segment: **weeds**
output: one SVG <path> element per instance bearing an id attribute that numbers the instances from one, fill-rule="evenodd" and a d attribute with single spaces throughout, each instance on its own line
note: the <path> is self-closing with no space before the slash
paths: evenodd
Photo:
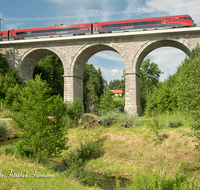
<path id="1" fill-rule="evenodd" d="M 65 161 L 66 165 L 68 166 L 68 170 L 65 172 L 67 176 L 72 176 L 78 179 L 81 183 L 86 184 L 90 186 L 100 185 L 103 186 L 100 183 L 104 177 L 103 176 L 99 176 L 92 172 L 88 172 L 84 170 L 85 163 L 90 160 L 93 159 L 95 159 L 99 157 L 104 153 L 103 144 L 104 139 L 103 138 L 99 138 L 96 140 L 87 140 L 84 142 L 79 142 L 79 147 L 74 150 L 69 152 Z"/>
<path id="2" fill-rule="evenodd" d="M 8 131 L 6 122 L 2 121 L 0 121 L 0 141 L 4 141 L 8 139 L 9 137 L 9 131 Z"/>
<path id="3" fill-rule="evenodd" d="M 200 185 L 199 181 L 195 178 L 189 178 L 189 177 L 185 175 L 183 176 L 179 176 L 168 178 L 157 173 L 144 174 L 142 173 L 137 173 L 132 181 L 132 185 L 124 188 L 122 189 L 127 190 L 152 190 L 150 189 L 159 190 L 161 189 L 166 190 L 182 190 L 195 189 L 199 189 L 199 185 Z"/>
<path id="4" fill-rule="evenodd" d="M 182 121 L 177 119 L 178 120 L 170 119 L 168 121 L 168 127 L 175 128 L 176 128 L 183 125 Z"/>
<path id="5" fill-rule="evenodd" d="M 144 124 L 142 123 L 144 122 L 140 120 L 139 121 L 138 116 L 133 116 L 123 112 L 119 112 L 115 110 L 116 111 L 110 111 L 105 114 L 100 116 L 101 124 L 105 125 L 103 126 L 107 126 L 117 123 L 121 124 L 124 123 L 130 123 L 136 125 L 136 126 Z"/>

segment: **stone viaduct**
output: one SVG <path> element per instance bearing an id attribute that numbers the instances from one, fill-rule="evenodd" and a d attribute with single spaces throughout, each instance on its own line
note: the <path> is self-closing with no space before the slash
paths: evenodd
<path id="1" fill-rule="evenodd" d="M 56 54 L 62 61 L 64 69 L 64 101 L 72 101 L 75 99 L 81 99 L 83 102 L 83 69 L 90 57 L 99 52 L 105 50 L 110 50 L 119 53 L 123 58 L 125 66 L 125 110 L 130 114 L 141 114 L 140 97 L 140 84 L 139 80 L 140 76 L 140 66 L 144 58 L 152 51 L 158 48 L 168 46 L 177 48 L 183 51 L 189 56 L 191 51 L 200 41 L 200 27 L 194 27 L 192 28 L 168 29 L 159 30 L 139 31 L 119 33 L 87 35 L 83 36 L 67 36 L 61 37 L 34 39 L 29 39 L 10 41 L 4 41 L 0 42 L 0 51 L 6 55 L 10 68 L 19 70 L 20 77 L 25 80 L 32 79 L 33 75 L 34 69 L 39 60 L 50 54 Z"/>

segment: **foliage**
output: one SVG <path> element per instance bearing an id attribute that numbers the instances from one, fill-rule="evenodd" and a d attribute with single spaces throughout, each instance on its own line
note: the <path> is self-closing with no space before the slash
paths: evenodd
<path id="1" fill-rule="evenodd" d="M 107 113 L 101 115 L 100 117 L 101 123 L 105 126 L 117 123 L 121 124 L 124 123 L 130 123 L 138 126 L 142 124 L 143 122 L 138 119 L 137 115 L 133 116 L 123 112 L 122 113 L 116 110 L 112 110 L 108 112 L 105 112 Z"/>
<path id="2" fill-rule="evenodd" d="M 100 117 L 101 123 L 102 124 L 105 126 L 109 125 L 114 124 L 116 123 L 119 116 L 119 113 L 117 111 L 113 110 L 107 112 L 106 113 L 101 115 Z"/>
<path id="3" fill-rule="evenodd" d="M 194 136 L 196 137 L 195 142 L 197 142 L 196 146 L 196 150 L 200 151 L 200 110 L 194 110 L 190 112 L 190 116 L 193 118 L 194 122 L 192 125 L 193 133 Z"/>
<path id="4" fill-rule="evenodd" d="M 18 142 L 18 147 L 22 154 L 30 154 L 40 159 L 44 157 L 48 158 L 58 156 L 61 152 L 61 150 L 66 148 L 64 144 L 68 141 L 65 137 L 66 132 L 63 124 L 62 119 L 66 112 L 66 106 L 62 100 L 61 96 L 50 96 L 51 92 L 49 87 L 45 81 L 42 81 L 39 75 L 35 77 L 35 79 L 26 83 L 27 85 L 21 90 L 17 100 L 14 101 L 13 106 L 15 112 L 10 116 L 14 122 L 14 126 L 13 127 L 18 129 L 22 135 L 23 139 Z M 52 118 L 48 118 L 48 116 L 52 116 Z"/>
<path id="5" fill-rule="evenodd" d="M 108 87 L 109 88 L 112 90 L 122 90 L 123 92 L 123 96 L 125 93 L 125 80 L 123 77 L 121 80 L 117 79 L 113 80 L 110 81 Z"/>
<path id="6" fill-rule="evenodd" d="M 168 127 L 170 127 L 175 128 L 183 125 L 182 121 L 180 120 L 175 120 L 169 119 L 168 122 Z"/>
<path id="7" fill-rule="evenodd" d="M 67 114 L 69 115 L 71 119 L 76 120 L 79 118 L 80 118 L 81 114 L 82 114 L 82 110 L 81 107 L 82 109 L 81 101 L 79 99 L 75 99 L 73 102 L 68 104 Z"/>
<path id="8" fill-rule="evenodd" d="M 0 74 L 4 76 L 8 71 L 9 69 L 8 63 L 5 57 L 6 56 L 1 53 L 0 54 Z"/>
<path id="9" fill-rule="evenodd" d="M 70 152 L 67 156 L 66 164 L 71 166 L 75 164 L 80 166 L 84 164 L 87 161 L 91 159 L 99 157 L 102 153 L 102 141 L 100 140 L 86 140 L 86 142 L 82 143 L 83 142 L 79 142 L 79 148 L 76 149 Z"/>
<path id="10" fill-rule="evenodd" d="M 112 93 L 108 87 L 107 89 L 103 95 L 102 95 L 100 99 L 99 110 L 103 113 L 105 113 L 111 110 L 112 110 L 117 107 L 114 100 L 114 96 L 115 96 L 113 92 Z"/>
<path id="11" fill-rule="evenodd" d="M 95 159 L 101 156 L 104 152 L 103 148 L 102 147 L 104 139 L 103 139 L 98 136 L 97 135 L 95 140 L 91 140 L 87 139 L 87 140 L 83 142 L 79 142 L 78 148 L 69 152 L 67 155 L 66 163 L 68 167 L 68 171 L 65 173 L 68 175 L 75 177 L 81 182 L 85 184 L 90 184 L 88 185 L 96 186 L 97 184 L 97 182 L 100 186 L 101 176 L 96 175 L 96 173 L 88 172 L 84 170 L 84 167 L 87 162 L 92 159 Z"/>
<path id="12" fill-rule="evenodd" d="M 84 68 L 83 75 L 83 97 L 84 107 L 87 112 L 90 105 L 92 101 L 93 102 L 97 105 L 98 105 L 99 99 L 100 97 L 104 92 L 106 88 L 107 84 L 107 83 L 105 79 L 104 80 L 100 69 L 99 67 L 98 70 L 91 64 L 89 64 L 87 63 Z"/>
<path id="13" fill-rule="evenodd" d="M 18 75 L 18 71 L 9 69 L 8 63 L 4 56 L 1 53 L 0 55 L 0 101 L 3 102 L 4 102 L 5 98 L 7 97 L 7 93 L 10 93 L 12 90 L 16 85 L 21 86 L 22 86 L 22 82 L 19 77 Z M 16 90 L 14 95 L 13 93 L 12 96 L 9 96 L 10 101 L 5 101 L 5 104 L 9 107 L 10 107 L 12 103 L 11 102 L 15 97 L 18 93 Z"/>
<path id="14" fill-rule="evenodd" d="M 140 90 L 141 104 L 142 112 L 144 112 L 145 107 L 150 95 L 153 91 L 158 85 L 159 84 L 159 80 L 160 74 L 162 74 L 161 70 L 159 69 L 157 64 L 153 62 L 150 62 L 150 59 L 145 59 L 142 63 L 140 69 Z"/>
<path id="15" fill-rule="evenodd" d="M 168 178 L 165 175 L 163 176 L 157 173 L 153 173 L 153 172 L 149 174 L 137 173 L 132 181 L 132 182 L 131 186 L 129 186 L 122 189 L 126 190 L 124 189 L 129 190 L 129 189 L 134 190 L 139 190 L 137 189 L 143 190 L 152 189 L 157 190 L 161 189 L 166 190 L 180 190 L 195 189 L 199 189 L 199 184 L 197 179 L 193 178 L 190 179 L 189 176 L 179 176 Z"/>
<path id="16" fill-rule="evenodd" d="M 7 128 L 7 125 L 4 121 L 0 121 L 0 141 L 4 141 L 8 139 L 9 135 L 9 132 Z"/>
<path id="17" fill-rule="evenodd" d="M 199 110 L 200 108 L 199 104 L 200 100 L 200 72 L 200 46 L 198 45 L 192 52 L 190 58 L 186 58 L 182 63 L 177 69 L 177 72 L 173 75 L 168 77 L 168 79 L 166 80 L 155 89 L 148 102 L 147 105 L 146 113 L 149 115 L 160 113 L 179 111 L 189 114 L 193 110 Z"/>
<path id="18" fill-rule="evenodd" d="M 46 80 L 49 85 L 50 88 L 52 88 L 52 95 L 56 95 L 60 94 L 61 97 L 63 97 L 63 91 L 64 81 L 63 74 L 64 76 L 64 71 L 62 63 L 58 56 L 54 55 L 49 55 L 39 61 L 35 68 L 33 76 L 35 77 L 35 75 L 40 74 L 41 74 L 41 78 L 44 80 Z"/>

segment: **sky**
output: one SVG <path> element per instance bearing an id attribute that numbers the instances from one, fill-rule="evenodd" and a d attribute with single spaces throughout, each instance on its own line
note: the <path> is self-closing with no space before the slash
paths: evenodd
<path id="1" fill-rule="evenodd" d="M 75 24 L 107 21 L 120 20 L 166 16 L 184 14 L 189 14 L 198 26 L 200 26 L 200 2 L 197 0 L 166 0 L 168 1 L 160 0 L 32 0 L 8 0 L 10 1 L 0 0 L 0 18 L 2 19 L 1 26 L 1 30 L 6 30 L 15 28 L 27 28 L 51 26 L 62 24 L 66 25 L 71 24 Z M 155 50 L 148 54 L 146 58 L 150 58 L 151 62 L 157 63 L 163 73 L 159 79 L 163 81 L 171 74 L 175 73 L 177 68 L 187 55 L 180 50 L 169 47 L 164 47 Z M 96 54 L 89 59 L 88 63 L 93 64 L 96 68 L 100 67 L 104 78 L 108 81 L 116 79 L 121 79 L 122 73 L 125 66 L 122 57 L 117 53 L 110 51 L 103 51 Z"/>

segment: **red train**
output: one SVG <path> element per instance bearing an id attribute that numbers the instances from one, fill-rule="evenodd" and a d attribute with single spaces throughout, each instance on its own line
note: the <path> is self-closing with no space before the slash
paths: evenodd
<path id="1" fill-rule="evenodd" d="M 80 35 L 100 33 L 111 33 L 114 31 L 125 31 L 123 32 L 131 31 L 137 29 L 141 29 L 146 30 L 144 29 L 152 28 L 157 29 L 161 27 L 173 28 L 184 27 L 192 27 L 196 26 L 190 15 L 178 15 L 177 16 L 173 16 L 161 17 L 141 19 L 127 20 L 116 21 L 102 22 L 91 23 L 71 25 L 56 26 L 48 27 L 35 28 L 23 29 L 10 30 L 4 31 L 0 31 L 0 40 L 8 39 L 16 39 L 14 40 L 28 38 L 49 37 L 66 35 L 70 34 L 71 35 Z"/>

